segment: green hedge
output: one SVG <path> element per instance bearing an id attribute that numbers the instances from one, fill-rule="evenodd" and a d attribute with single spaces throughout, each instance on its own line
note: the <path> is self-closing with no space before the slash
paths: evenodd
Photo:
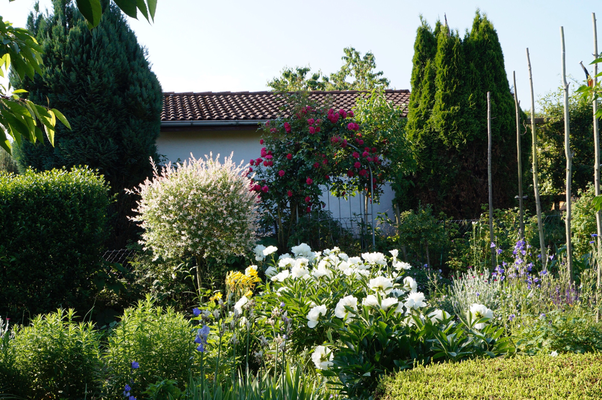
<path id="1" fill-rule="evenodd" d="M 37 314 L 52 311 L 59 307 L 73 307 L 85 315 L 95 293 L 92 279 L 101 267 L 101 252 L 107 236 L 107 208 L 109 201 L 107 186 L 103 179 L 87 168 L 74 168 L 70 171 L 56 170 L 39 173 L 28 171 L 22 175 L 0 174 L 0 230 L 2 237 L 0 244 L 0 315 L 12 317 L 14 322 L 25 322 Z"/>
<path id="2" fill-rule="evenodd" d="M 487 360 L 471 360 L 458 363 L 445 363 L 417 367 L 383 379 L 379 387 L 382 396 L 380 400 L 423 399 L 547 399 L 599 399 L 602 393 L 602 354 L 587 353 L 582 355 L 574 354 L 565 354 L 554 357 L 550 355 L 528 356 Z"/>

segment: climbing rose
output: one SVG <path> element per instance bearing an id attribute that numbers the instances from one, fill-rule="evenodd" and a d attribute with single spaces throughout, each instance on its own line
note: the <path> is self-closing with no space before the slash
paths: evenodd
<path id="1" fill-rule="evenodd" d="M 285 122 L 284 125 L 286 133 L 290 133 L 291 131 L 291 127 L 289 123 L 287 122 Z"/>
<path id="2" fill-rule="evenodd" d="M 289 190 L 287 192 L 288 197 L 292 197 L 292 192 L 293 191 Z"/>
<path id="3" fill-rule="evenodd" d="M 280 177 L 283 177 L 285 175 L 285 171 L 284 170 L 280 170 L 278 173 Z"/>
<path id="4" fill-rule="evenodd" d="M 310 126 L 309 129 L 309 133 L 311 134 L 315 134 L 316 130 L 313 126 Z"/>
<path id="5" fill-rule="evenodd" d="M 306 180 L 306 184 L 309 185 L 310 185 L 314 182 L 313 181 L 312 179 L 308 177 Z"/>
<path id="6" fill-rule="evenodd" d="M 288 153 L 290 154 L 287 154 L 286 158 L 289 160 L 293 159 L 292 158 L 292 154 Z"/>
<path id="7" fill-rule="evenodd" d="M 361 167 L 361 163 L 358 161 L 354 163 L 354 167 L 358 169 Z"/>

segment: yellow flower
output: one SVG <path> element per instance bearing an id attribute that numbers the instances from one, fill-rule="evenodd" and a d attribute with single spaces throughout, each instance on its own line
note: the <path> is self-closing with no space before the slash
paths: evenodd
<path id="1" fill-rule="evenodd" d="M 208 300 L 213 301 L 217 301 L 222 298 L 222 296 L 221 292 L 217 292 Z"/>
<path id="2" fill-rule="evenodd" d="M 254 293 L 250 290 L 244 295 L 248 298 L 250 298 L 253 294 Z"/>

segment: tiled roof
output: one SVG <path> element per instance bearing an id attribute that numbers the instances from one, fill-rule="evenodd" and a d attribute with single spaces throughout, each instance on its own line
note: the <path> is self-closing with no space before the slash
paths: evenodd
<path id="1" fill-rule="evenodd" d="M 282 116 L 286 117 L 279 108 L 283 105 L 284 101 L 282 96 L 269 91 L 259 92 L 224 92 L 180 93 L 168 92 L 163 94 L 164 98 L 161 122 L 226 121 L 253 121 L 273 119 Z M 336 109 L 350 110 L 356 103 L 356 99 L 361 96 L 369 96 L 370 92 L 356 91 L 341 91 L 319 92 L 310 92 L 310 99 L 323 104 L 325 101 L 332 102 L 331 106 Z M 386 95 L 388 100 L 401 107 L 408 104 L 410 94 L 409 90 L 386 90 Z"/>

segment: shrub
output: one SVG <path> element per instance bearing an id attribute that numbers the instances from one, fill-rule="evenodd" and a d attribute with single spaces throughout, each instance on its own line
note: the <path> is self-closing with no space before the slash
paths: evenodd
<path id="1" fill-rule="evenodd" d="M 54 310 L 58 306 L 75 308 L 80 311 L 86 312 L 96 291 L 91 279 L 101 268 L 101 253 L 107 234 L 106 224 L 109 199 L 104 179 L 87 168 L 73 168 L 70 172 L 64 169 L 36 173 L 31 170 L 22 175 L 0 175 L 0 231 L 3 235 L 0 251 L 0 315 L 7 315 L 15 321 L 37 314 Z"/>
<path id="2" fill-rule="evenodd" d="M 103 357 L 107 373 L 104 390 L 109 399 L 120 399 L 126 384 L 132 388 L 131 394 L 139 398 L 149 385 L 162 380 L 175 380 L 182 390 L 189 379 L 189 371 L 193 368 L 194 349 L 192 324 L 181 314 L 176 312 L 169 308 L 156 307 L 149 296 L 144 300 L 139 302 L 136 307 L 126 309 L 119 323 L 109 334 L 106 352 Z"/>
<path id="3" fill-rule="evenodd" d="M 162 168 L 160 172 L 155 167 L 153 180 L 148 179 L 135 190 L 142 197 L 136 210 L 139 214 L 135 218 L 145 230 L 142 236 L 146 250 L 150 248 L 156 257 L 162 257 L 166 259 L 194 257 L 197 265 L 197 285 L 201 288 L 203 270 L 209 258 L 213 258 L 218 261 L 224 261 L 229 255 L 240 255 L 251 249 L 255 239 L 257 212 L 257 195 L 250 190 L 251 180 L 242 174 L 244 168 L 235 165 L 231 157 L 226 157 L 223 164 L 219 162 L 219 156 L 214 160 L 210 154 L 205 160 L 192 158 L 174 167 L 170 164 Z"/>
<path id="4" fill-rule="evenodd" d="M 515 399 L 598 399 L 602 389 L 602 381 L 598 378 L 602 372 L 602 358 L 600 354 L 575 355 L 559 355 L 554 357 L 547 354 L 533 357 L 500 358 L 491 360 L 471 360 L 460 363 L 445 363 L 426 366 L 418 365 L 414 369 L 397 373 L 382 380 L 378 392 L 382 400 L 469 398 L 510 400 Z"/>
<path id="5" fill-rule="evenodd" d="M 14 339 L 14 331 L 9 328 L 9 321 L 4 321 L 0 317 L 0 398 L 14 396 L 24 397 L 28 394 L 30 387 L 30 383 L 26 376 L 18 369 L 16 362 L 16 350 L 13 345 Z"/>
<path id="6" fill-rule="evenodd" d="M 595 194 L 593 184 L 588 183 L 587 190 L 578 190 L 578 200 L 574 203 L 571 221 L 572 235 L 572 242 L 574 255 L 579 258 L 591 252 L 592 248 L 591 243 L 594 240 L 593 235 L 597 233 L 596 224 L 595 209 L 592 203 Z"/>
<path id="7" fill-rule="evenodd" d="M 84 398 L 98 392 L 99 386 L 100 358 L 99 353 L 100 339 L 91 322 L 85 323 L 78 323 L 74 321 L 75 312 L 71 309 L 67 311 L 60 309 L 57 312 L 35 317 L 30 325 L 16 330 L 13 344 L 15 357 L 15 364 L 26 377 L 29 383 L 29 397 L 34 398 L 62 399 L 67 398 Z"/>

